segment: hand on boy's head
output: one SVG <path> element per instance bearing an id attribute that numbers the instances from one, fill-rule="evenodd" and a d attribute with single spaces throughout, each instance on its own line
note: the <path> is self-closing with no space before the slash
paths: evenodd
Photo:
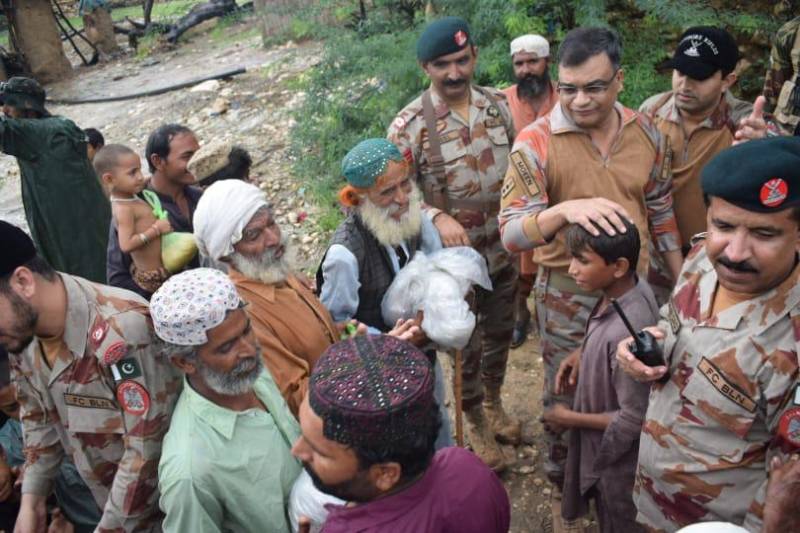
<path id="1" fill-rule="evenodd" d="M 611 236 L 628 231 L 622 219 L 623 217 L 633 222 L 632 218 L 620 204 L 604 198 L 592 198 L 566 201 L 556 205 L 562 212 L 566 222 L 578 224 L 588 231 L 593 236 L 599 235 L 598 227 Z"/>
<path id="2" fill-rule="evenodd" d="M 623 371 L 637 381 L 642 382 L 647 382 L 654 381 L 662 377 L 668 370 L 666 366 L 649 367 L 636 358 L 630 350 L 629 346 L 633 341 L 633 337 L 627 337 L 618 344 L 616 359 Z M 663 339 L 665 335 L 664 331 L 656 327 L 648 327 L 643 330 L 651 332 L 656 339 Z"/>

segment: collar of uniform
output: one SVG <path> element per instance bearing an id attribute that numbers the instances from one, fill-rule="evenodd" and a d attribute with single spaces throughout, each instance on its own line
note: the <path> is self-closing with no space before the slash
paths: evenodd
<path id="1" fill-rule="evenodd" d="M 91 310 L 94 309 L 86 294 L 77 281 L 70 275 L 59 273 L 66 291 L 67 301 L 67 313 L 64 337 L 64 341 L 70 351 L 80 357 L 85 353 L 91 317 Z"/>
<path id="2" fill-rule="evenodd" d="M 182 394 L 185 394 L 189 407 L 196 416 L 205 422 L 226 439 L 230 440 L 233 436 L 238 417 L 247 413 L 251 410 L 236 411 L 217 405 L 194 390 L 185 377 L 184 385 Z M 269 405 L 264 383 L 265 377 L 263 371 L 252 388 L 260 401 L 269 409 Z"/>
<path id="3" fill-rule="evenodd" d="M 553 108 L 550 114 L 550 122 L 553 135 L 574 132 L 578 132 L 585 133 L 586 131 L 575 123 L 564 111 L 561 103 L 559 102 Z M 617 101 L 614 105 L 614 108 L 619 114 L 622 119 L 622 126 L 623 128 L 636 120 L 636 112 L 631 109 L 627 108 Z"/>
<path id="4" fill-rule="evenodd" d="M 712 129 L 719 129 L 732 126 L 731 107 L 731 100 L 735 97 L 727 90 L 720 102 L 714 110 L 711 115 L 701 122 L 698 127 Z M 656 111 L 655 115 L 663 119 L 677 124 L 681 124 L 681 118 L 675 100 L 675 95 L 673 91 L 668 100 Z"/>
<path id="5" fill-rule="evenodd" d="M 701 327 L 709 327 L 730 330 L 736 330 L 743 319 L 751 323 L 749 328 L 755 336 L 764 331 L 786 315 L 800 303 L 800 263 L 797 264 L 785 281 L 763 294 L 730 307 L 715 316 L 710 316 L 714 298 L 718 284 L 718 276 L 704 249 L 701 249 L 703 256 L 699 265 L 701 272 L 699 282 L 699 291 L 701 319 L 697 325 Z"/>

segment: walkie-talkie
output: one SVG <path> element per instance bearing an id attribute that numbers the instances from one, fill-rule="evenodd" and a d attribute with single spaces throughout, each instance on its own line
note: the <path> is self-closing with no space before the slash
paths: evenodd
<path id="1" fill-rule="evenodd" d="M 615 310 L 632 336 L 634 340 L 628 347 L 633 355 L 648 367 L 665 366 L 663 354 L 655 338 L 650 332 L 643 330 L 637 333 L 632 326 L 623 311 L 621 307 L 615 299 L 611 299 L 610 301 Z M 661 383 L 665 382 L 670 378 L 667 372 L 658 381 Z"/>

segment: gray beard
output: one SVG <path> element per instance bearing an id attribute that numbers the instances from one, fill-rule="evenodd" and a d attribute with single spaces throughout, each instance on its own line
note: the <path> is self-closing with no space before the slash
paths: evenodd
<path id="1" fill-rule="evenodd" d="M 421 204 L 419 191 L 415 186 L 410 194 L 408 212 L 398 221 L 391 217 L 393 210 L 389 208 L 382 208 L 377 206 L 365 197 L 358 208 L 358 212 L 367 228 L 381 245 L 395 247 L 412 237 L 419 235 L 421 231 L 422 218 Z"/>
<path id="2" fill-rule="evenodd" d="M 263 369 L 263 364 L 261 351 L 259 348 L 255 357 L 256 365 L 250 370 L 245 369 L 251 364 L 249 360 L 241 360 L 234 369 L 227 373 L 221 373 L 214 370 L 207 366 L 198 359 L 195 363 L 198 373 L 209 387 L 218 394 L 228 396 L 239 396 L 251 391 L 255 383 Z"/>
<path id="3" fill-rule="evenodd" d="M 247 278 L 258 281 L 269 285 L 283 282 L 293 270 L 294 256 L 294 250 L 288 243 L 288 239 L 283 232 L 282 241 L 284 252 L 280 258 L 275 258 L 274 250 L 268 249 L 259 258 L 253 258 L 234 252 L 231 256 L 231 262 L 236 270 Z"/>

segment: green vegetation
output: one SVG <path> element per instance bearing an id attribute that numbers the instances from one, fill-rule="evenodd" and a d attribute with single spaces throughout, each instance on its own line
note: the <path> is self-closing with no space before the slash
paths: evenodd
<path id="1" fill-rule="evenodd" d="M 304 106 L 298 111 L 292 137 L 296 174 L 303 177 L 312 196 L 322 207 L 321 227 L 330 229 L 338 222 L 340 215 L 335 193 L 343 184 L 339 171 L 341 158 L 355 143 L 364 138 L 383 135 L 396 114 L 426 86 L 426 80 L 415 60 L 415 42 L 425 18 L 425 2 L 410 0 L 378 0 L 363 2 L 327 0 L 312 10 L 295 14 L 293 24 L 307 26 L 314 20 L 326 20 L 306 32 L 325 40 L 324 56 L 319 66 L 302 78 L 299 88 L 307 93 Z M 698 0 L 441 0 L 434 2 L 439 15 L 458 15 L 470 20 L 474 39 L 480 49 L 475 81 L 482 85 L 505 87 L 513 80 L 507 45 L 513 37 L 525 33 L 541 33 L 549 39 L 554 51 L 568 30 L 579 25 L 596 24 L 608 25 L 619 31 L 623 41 L 624 90 L 620 96 L 622 103 L 636 108 L 646 97 L 669 88 L 669 73 L 659 72 L 656 67 L 667 59 L 681 32 L 691 25 L 710 24 L 725 26 L 743 43 L 748 43 L 746 56 L 751 66 L 743 75 L 738 90 L 743 97 L 751 99 L 760 91 L 768 53 L 768 38 L 798 6 L 792 5 L 782 17 L 772 16 L 772 2 L 754 2 L 746 8 L 733 1 L 712 3 Z"/>

